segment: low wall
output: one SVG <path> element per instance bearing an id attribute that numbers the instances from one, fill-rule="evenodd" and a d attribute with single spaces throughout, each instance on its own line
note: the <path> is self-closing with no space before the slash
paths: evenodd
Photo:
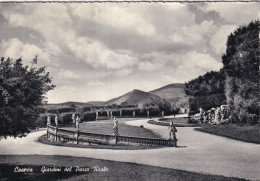
<path id="1" fill-rule="evenodd" d="M 53 126 L 49 125 L 47 125 L 47 139 L 53 141 L 57 141 L 68 142 L 78 144 L 82 144 L 87 143 L 92 144 L 113 145 L 121 144 L 122 145 L 142 145 L 157 146 L 161 146 L 176 147 L 177 145 L 177 141 L 175 140 L 170 140 L 146 138 L 135 137 L 119 136 L 111 135 L 97 134 L 78 131 L 74 131 L 61 128 L 57 128 Z"/>

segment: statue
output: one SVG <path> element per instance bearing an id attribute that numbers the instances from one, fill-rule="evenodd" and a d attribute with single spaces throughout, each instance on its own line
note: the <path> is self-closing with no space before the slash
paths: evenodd
<path id="1" fill-rule="evenodd" d="M 171 121 L 169 126 L 168 129 L 170 129 L 169 136 L 170 134 L 170 139 L 176 141 L 177 141 L 176 134 L 177 130 L 174 124 L 173 125 L 173 121 Z"/>
<path id="2" fill-rule="evenodd" d="M 114 117 L 114 121 L 113 132 L 116 137 L 118 134 L 118 120 L 117 122 L 116 117 Z"/>
<path id="3" fill-rule="evenodd" d="M 198 109 L 200 110 L 200 114 L 199 112 L 201 124 L 203 123 L 203 120 L 204 112 L 202 108 Z"/>
<path id="4" fill-rule="evenodd" d="M 135 111 L 133 111 L 133 117 L 135 117 Z"/>
<path id="5" fill-rule="evenodd" d="M 216 109 L 215 108 L 211 108 L 210 122 L 213 123 L 214 123 L 215 117 L 215 111 Z"/>
<path id="6" fill-rule="evenodd" d="M 110 111 L 111 119 L 113 119 L 113 113 L 114 112 Z"/>
<path id="7" fill-rule="evenodd" d="M 47 125 L 51 125 L 51 116 L 48 112 L 47 115 Z"/>
<path id="8" fill-rule="evenodd" d="M 73 124 L 75 124 L 75 112 L 74 114 L 73 112 L 72 117 Z"/>
<path id="9" fill-rule="evenodd" d="M 98 111 L 96 111 L 96 119 L 97 121 L 99 114 L 98 116 Z"/>
<path id="10" fill-rule="evenodd" d="M 164 118 L 164 111 L 162 111 L 162 118 Z"/>
<path id="11" fill-rule="evenodd" d="M 79 125 L 81 121 L 81 119 L 78 115 L 76 118 L 76 127 L 78 131 L 79 129 Z"/>
<path id="12" fill-rule="evenodd" d="M 147 117 L 149 117 L 149 109 L 147 112 Z"/>
<path id="13" fill-rule="evenodd" d="M 58 117 L 56 113 L 55 115 L 55 122 L 57 128 L 58 126 Z"/>

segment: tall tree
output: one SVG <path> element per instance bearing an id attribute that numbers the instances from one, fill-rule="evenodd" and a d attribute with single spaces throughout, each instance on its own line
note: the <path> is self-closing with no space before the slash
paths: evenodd
<path id="1" fill-rule="evenodd" d="M 222 57 L 222 61 L 224 65 L 224 70 L 226 75 L 225 90 L 226 95 L 228 104 L 235 114 L 240 122 L 246 122 L 249 117 L 249 114 L 257 116 L 259 119 L 259 110 L 260 106 L 259 99 L 259 38 L 259 21 L 255 21 L 250 23 L 246 26 L 239 27 L 236 31 L 230 34 L 228 38 L 227 43 L 226 53 Z"/>
<path id="2" fill-rule="evenodd" d="M 21 58 L 15 61 L 14 61 L 9 58 L 5 60 L 2 56 L 0 64 L 0 137 L 13 136 L 23 136 L 31 130 L 36 128 L 35 121 L 39 116 L 39 110 L 38 106 L 41 105 L 44 99 L 47 92 L 55 87 L 55 86 L 51 84 L 51 79 L 48 72 L 45 71 L 45 67 L 36 68 L 35 66 L 37 63 L 37 57 L 32 61 L 31 67 L 23 66 Z"/>

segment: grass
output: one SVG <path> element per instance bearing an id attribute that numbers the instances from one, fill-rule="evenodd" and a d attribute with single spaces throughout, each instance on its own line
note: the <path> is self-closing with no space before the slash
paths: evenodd
<path id="1" fill-rule="evenodd" d="M 192 127 L 197 126 L 199 125 L 185 123 L 181 123 L 181 121 L 184 119 L 188 119 L 186 118 L 175 118 L 172 120 L 177 119 L 179 120 L 173 123 L 176 125 L 174 126 L 179 127 Z M 170 120 L 159 121 L 149 120 L 148 123 L 156 125 L 165 126 L 169 126 L 170 122 Z"/>
<path id="2" fill-rule="evenodd" d="M 260 144 L 260 127 L 258 126 L 240 126 L 233 124 L 228 124 L 226 125 L 203 125 L 199 128 L 194 128 L 197 130 L 213 134 L 226 137 L 233 139 L 242 141 L 252 143 Z"/>
<path id="3" fill-rule="evenodd" d="M 238 181 L 243 179 L 197 173 L 173 169 L 164 168 L 131 163 L 120 162 L 103 160 L 87 158 L 64 156 L 55 156 L 33 155 L 25 155 L 21 156 L 15 155 L 2 155 L 0 158 L 0 176 L 1 180 L 58 180 L 62 179 L 75 180 L 111 180 L 115 181 L 120 180 L 128 181 L 137 180 L 147 180 L 151 181 L 162 180 L 176 181 L 183 180 L 202 181 L 207 180 L 218 181 L 222 180 L 229 181 Z M 16 166 L 23 167 L 30 167 L 34 169 L 34 173 L 14 173 L 14 169 Z M 41 173 L 42 166 L 54 167 L 61 167 L 61 172 L 57 172 Z M 75 172 L 75 166 L 82 167 L 91 169 L 87 172 Z M 95 172 L 93 167 L 106 168 L 104 172 Z M 63 168 L 73 166 L 72 172 L 64 172 Z"/>
<path id="4" fill-rule="evenodd" d="M 150 130 L 149 129 L 133 126 L 128 125 L 124 124 L 124 122 L 134 120 L 136 120 L 136 118 L 118 118 L 119 131 L 119 135 L 123 136 L 136 137 L 156 138 L 161 138 L 161 137 Z M 89 132 L 89 133 L 104 134 L 113 135 L 113 124 L 114 126 L 113 120 L 99 120 L 101 121 L 87 122 L 88 123 L 85 122 L 80 124 L 80 131 Z M 66 127 L 65 129 L 76 130 L 76 128 L 70 128 Z"/>

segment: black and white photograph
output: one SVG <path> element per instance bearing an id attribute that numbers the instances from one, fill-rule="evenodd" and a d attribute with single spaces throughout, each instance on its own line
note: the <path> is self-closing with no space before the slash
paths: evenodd
<path id="1" fill-rule="evenodd" d="M 50 181 L 54 180 L 133 181 L 224 181 L 260 180 L 260 88 L 259 55 L 260 2 L 256 1 L 167 1 L 0 1 L 0 180 Z"/>

